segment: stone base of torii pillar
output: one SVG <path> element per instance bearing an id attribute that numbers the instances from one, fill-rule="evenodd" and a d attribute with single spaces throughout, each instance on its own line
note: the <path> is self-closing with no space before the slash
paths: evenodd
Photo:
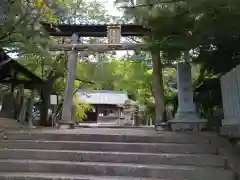
<path id="1" fill-rule="evenodd" d="M 169 121 L 171 125 L 171 129 L 175 131 L 200 131 L 206 127 L 206 120 L 200 118 L 199 114 L 197 112 L 196 107 L 193 101 L 192 79 L 191 76 L 191 67 L 189 63 L 178 63 L 177 68 L 177 76 L 178 96 L 178 101 L 179 107 L 174 119 Z"/>
<path id="2" fill-rule="evenodd" d="M 71 117 L 70 121 L 61 120 L 58 122 L 59 126 L 58 124 L 59 129 L 73 129 L 75 128 L 76 120 L 75 118 L 76 114 L 76 107 L 73 103 L 70 113 L 71 113 L 70 117 Z"/>

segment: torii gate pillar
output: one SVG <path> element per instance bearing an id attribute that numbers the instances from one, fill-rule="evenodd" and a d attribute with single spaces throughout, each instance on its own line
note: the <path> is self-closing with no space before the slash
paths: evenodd
<path id="1" fill-rule="evenodd" d="M 74 118 L 75 120 L 74 114 L 72 114 L 73 101 L 74 91 L 74 84 L 76 76 L 76 65 L 78 53 L 76 49 L 73 48 L 69 53 L 68 56 L 67 78 L 66 83 L 66 87 L 64 95 L 63 105 L 62 116 L 60 123 L 59 121 L 60 128 L 66 129 L 73 128 L 74 124 Z M 77 34 L 73 34 L 72 37 L 72 44 L 77 44 L 78 40 L 78 36 Z"/>

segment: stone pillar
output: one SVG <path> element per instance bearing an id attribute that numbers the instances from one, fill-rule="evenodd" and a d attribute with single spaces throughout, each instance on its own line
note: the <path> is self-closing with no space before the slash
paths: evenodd
<path id="1" fill-rule="evenodd" d="M 223 125 L 234 123 L 232 124 L 239 124 L 240 122 L 240 120 L 238 120 L 239 116 L 239 110 L 240 112 L 239 104 L 240 106 L 239 101 L 238 87 L 237 80 L 237 71 L 235 68 L 232 70 L 227 74 L 228 78 L 228 87 L 229 93 L 228 97 L 231 103 L 230 104 L 228 107 L 228 108 L 230 107 L 231 108 L 230 111 L 231 114 L 229 114 L 230 116 L 229 122 L 226 121 L 225 123 L 223 120 Z"/>
<path id="2" fill-rule="evenodd" d="M 235 67 L 237 68 L 232 69 L 232 70 L 221 77 L 221 82 L 222 100 L 223 106 L 224 118 L 222 122 L 221 134 L 230 136 L 239 137 L 240 135 L 240 66 Z"/>
<path id="3" fill-rule="evenodd" d="M 74 49 L 73 49 L 69 52 L 68 59 L 67 78 L 66 88 L 65 90 L 63 104 L 63 108 L 61 121 L 59 122 L 60 126 L 60 128 L 72 128 L 74 124 L 73 118 L 72 115 L 72 108 L 74 92 L 74 85 L 76 74 L 76 65 L 78 52 Z M 72 44 L 77 44 L 78 40 L 78 36 L 75 34 L 73 34 L 72 39 Z"/>
<path id="4" fill-rule="evenodd" d="M 237 96 L 238 108 L 237 112 L 237 116 L 240 117 L 240 65 L 238 65 L 235 69 L 235 74 L 236 82 Z M 240 119 L 239 122 L 240 124 Z"/>
<path id="5" fill-rule="evenodd" d="M 178 103 L 179 107 L 174 119 L 169 121 L 171 125 L 172 130 L 183 131 L 199 131 L 204 128 L 206 121 L 207 120 L 200 119 L 200 118 L 196 110 L 196 107 L 193 101 L 193 93 L 192 84 L 191 71 L 191 67 L 189 63 L 178 63 L 177 68 L 177 76 L 178 96 Z"/>

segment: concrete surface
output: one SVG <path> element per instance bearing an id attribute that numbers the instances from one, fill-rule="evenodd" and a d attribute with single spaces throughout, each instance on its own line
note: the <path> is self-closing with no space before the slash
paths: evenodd
<path id="1" fill-rule="evenodd" d="M 114 152 L 104 151 L 106 152 L 98 151 L 81 151 L 59 150 L 49 150 L 43 149 L 45 150 L 35 149 L 0 149 L 0 159 L 25 159 L 48 160 L 70 161 L 83 162 L 103 162 L 116 163 L 149 164 L 156 165 L 160 164 L 167 165 L 187 165 L 198 166 L 221 167 L 225 167 L 225 159 L 216 155 L 202 154 L 190 154 L 186 155 L 186 154 L 154 153 L 147 153 L 125 152 Z"/>
<path id="2" fill-rule="evenodd" d="M 156 143 L 165 143 L 188 144 L 203 144 L 201 143 L 209 144 L 211 139 L 209 137 L 201 136 L 196 135 L 191 133 L 183 133 L 161 132 L 156 133 L 153 129 L 149 130 L 143 129 L 142 131 L 138 129 L 102 129 L 95 128 L 91 129 L 57 130 L 52 131 L 50 130 L 38 131 L 40 130 L 32 131 L 23 131 L 19 132 L 13 131 L 4 133 L 4 135 L 0 136 L 0 139 L 17 140 L 38 140 L 57 141 L 61 140 L 62 141 L 85 141 L 106 142 L 125 142 Z"/>
<path id="3" fill-rule="evenodd" d="M 150 128 L 131 129 L 117 128 L 82 128 L 71 130 L 58 130 L 50 128 L 29 130 L 17 131 L 8 131 L 1 134 L 0 139 L 0 180 L 10 179 L 15 180 L 51 180 L 55 179 L 70 180 L 82 179 L 91 180 L 112 180 L 120 179 L 133 180 L 151 180 L 155 179 L 162 180 L 236 180 L 236 174 L 227 155 L 222 155 L 222 150 L 226 145 L 218 140 L 218 136 L 210 133 L 182 133 L 162 131 L 156 132 Z M 36 178 L 33 176 L 37 174 Z"/>
<path id="4" fill-rule="evenodd" d="M 193 179 L 210 180 L 214 179 L 221 180 L 235 180 L 235 174 L 230 170 L 225 170 L 222 168 L 212 168 L 189 166 L 181 166 L 159 165 L 131 164 L 112 163 L 88 162 L 82 162 L 54 161 L 27 160 L 0 160 L 0 172 L 27 172 L 50 173 L 61 173 L 78 174 L 82 174 L 100 176 L 115 176 L 138 177 L 148 178 L 171 179 L 176 179 L 177 176 L 180 179 Z"/>
<path id="5" fill-rule="evenodd" d="M 98 177 L 100 176 L 79 175 L 63 174 L 58 174 L 60 173 L 55 174 L 51 173 L 52 174 L 46 173 L 0 173 L 0 179 L 3 180 L 162 180 L 164 179 L 148 178 L 137 178 L 131 177 L 131 178 L 111 176 L 104 176 Z M 176 180 L 181 180 L 182 179 L 177 178 Z M 175 180 L 176 179 L 173 179 L 171 180 Z M 168 180 L 166 179 L 165 179 L 163 180 Z"/>
<path id="6" fill-rule="evenodd" d="M 195 144 L 184 144 L 162 143 L 134 143 L 112 142 L 97 142 L 75 141 L 40 141 L 18 140 L 4 140 L 0 142 L 0 148 L 4 148 L 29 149 L 38 149 L 59 150 L 57 149 L 66 150 L 73 150 L 96 151 L 100 151 L 123 152 L 131 152 L 154 153 L 172 153 L 193 154 L 216 154 L 218 149 L 210 145 L 205 145 L 203 146 Z"/>

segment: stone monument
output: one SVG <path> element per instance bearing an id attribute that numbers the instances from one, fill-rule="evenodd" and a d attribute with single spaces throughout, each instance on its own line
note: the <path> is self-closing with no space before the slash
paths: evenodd
<path id="1" fill-rule="evenodd" d="M 202 119 L 201 119 L 196 110 L 196 107 L 194 102 L 193 101 L 193 94 L 192 83 L 191 72 L 191 68 L 190 64 L 185 62 L 186 63 L 178 63 L 177 68 L 177 77 L 178 97 L 178 101 L 179 107 L 174 119 L 169 121 L 171 125 L 172 130 L 177 131 L 199 131 L 205 127 L 206 120 Z"/>

